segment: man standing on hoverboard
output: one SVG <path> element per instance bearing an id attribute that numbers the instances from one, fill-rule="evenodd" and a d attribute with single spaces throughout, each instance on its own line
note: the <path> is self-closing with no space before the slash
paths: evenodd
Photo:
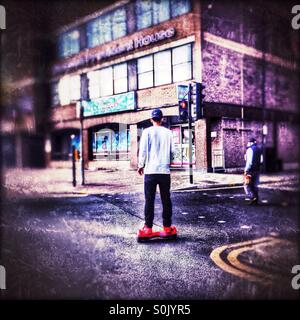
<path id="1" fill-rule="evenodd" d="M 163 115 L 161 109 L 154 109 L 151 114 L 151 121 L 153 126 L 144 130 L 141 138 L 139 151 L 138 172 L 141 175 L 145 174 L 144 181 L 145 206 L 144 210 L 145 218 L 145 224 L 143 228 L 138 231 L 138 237 L 143 238 L 151 237 L 154 234 L 152 230 L 154 215 L 154 206 L 156 190 L 157 185 L 159 185 L 160 193 L 163 209 L 162 218 L 163 216 L 163 230 L 161 233 L 162 236 L 172 236 L 176 235 L 176 230 L 175 226 L 171 226 L 172 220 L 172 205 L 170 197 L 170 187 L 171 183 L 170 176 L 170 165 L 174 150 L 172 131 L 162 126 Z"/>

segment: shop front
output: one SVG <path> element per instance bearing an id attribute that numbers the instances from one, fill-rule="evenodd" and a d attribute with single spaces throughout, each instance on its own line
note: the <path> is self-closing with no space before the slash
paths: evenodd
<path id="1" fill-rule="evenodd" d="M 180 124 L 176 125 L 170 127 L 171 131 L 172 131 L 175 150 L 174 156 L 173 160 L 171 164 L 172 167 L 183 167 L 189 165 L 189 132 L 188 125 L 186 124 Z M 194 165 L 196 161 L 195 154 L 195 141 L 194 126 L 192 129 L 192 162 Z"/>
<path id="2" fill-rule="evenodd" d="M 77 104 L 77 115 L 80 115 L 80 107 L 83 106 L 83 111 L 84 121 L 87 125 L 89 132 L 88 146 L 89 154 L 89 161 L 106 160 L 110 161 L 117 160 L 130 160 L 130 129 L 126 121 L 119 123 L 116 117 L 118 115 L 123 115 L 124 119 L 128 111 L 134 111 L 136 108 L 136 102 L 135 91 L 119 94 L 101 98 L 98 98 L 82 102 Z M 110 120 L 104 121 L 105 117 L 109 117 Z M 94 123 L 94 125 L 90 127 L 89 123 Z"/>
<path id="3" fill-rule="evenodd" d="M 106 160 L 110 161 L 117 160 L 130 160 L 130 133 L 129 129 L 127 125 L 117 124 L 112 124 L 114 125 L 106 126 L 101 128 L 93 129 L 91 134 L 92 140 L 92 161 L 102 160 Z"/>

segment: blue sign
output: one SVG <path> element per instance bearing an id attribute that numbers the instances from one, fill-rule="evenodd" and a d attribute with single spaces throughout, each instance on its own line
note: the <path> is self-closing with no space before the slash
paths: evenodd
<path id="1" fill-rule="evenodd" d="M 178 84 L 176 88 L 177 94 L 177 99 L 179 100 L 186 99 L 187 101 L 188 97 L 188 94 L 189 86 L 187 85 Z"/>
<path id="2" fill-rule="evenodd" d="M 136 105 L 135 97 L 135 93 L 133 91 L 127 93 L 96 99 L 89 101 L 82 101 L 82 105 L 84 109 L 83 117 L 99 115 L 112 113 L 130 110 L 134 110 Z M 77 103 L 77 107 L 80 108 L 80 103 Z"/>

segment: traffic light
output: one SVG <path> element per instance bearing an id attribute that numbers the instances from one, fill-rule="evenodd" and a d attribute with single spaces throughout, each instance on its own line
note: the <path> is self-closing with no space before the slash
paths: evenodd
<path id="1" fill-rule="evenodd" d="M 205 86 L 201 83 L 197 82 L 193 82 L 191 85 L 191 95 L 190 93 L 191 109 L 192 117 L 196 119 L 196 120 L 201 119 L 202 119 L 204 115 L 203 113 L 204 105 L 204 101 L 203 101 L 205 96 L 203 92 L 203 91 L 205 88 Z"/>
<path id="2" fill-rule="evenodd" d="M 184 122 L 186 122 L 188 118 L 188 101 L 184 99 L 181 100 L 180 99 L 178 103 L 179 107 L 179 119 Z"/>
<path id="3" fill-rule="evenodd" d="M 203 119 L 204 113 L 204 103 L 205 93 L 204 95 L 203 91 L 205 88 L 205 84 L 204 86 L 201 82 L 200 85 L 200 105 L 201 115 Z"/>

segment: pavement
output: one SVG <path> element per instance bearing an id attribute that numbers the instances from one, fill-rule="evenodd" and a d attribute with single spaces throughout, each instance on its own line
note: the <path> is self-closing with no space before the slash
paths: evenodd
<path id="1" fill-rule="evenodd" d="M 19 197 L 23 198 L 75 196 L 82 194 L 91 194 L 108 193 L 110 194 L 143 192 L 143 177 L 138 175 L 136 171 L 130 168 L 126 165 L 121 166 L 110 163 L 104 163 L 103 165 L 89 170 L 85 170 L 85 185 L 81 185 L 80 179 L 81 175 L 78 164 L 76 174 L 77 184 L 74 188 L 72 184 L 72 170 L 69 168 L 26 169 L 5 169 L 3 176 L 3 187 L 4 195 L 9 198 Z M 203 189 L 225 187 L 239 187 L 243 185 L 243 175 L 230 173 L 206 173 L 194 171 L 193 176 L 194 183 L 190 185 L 189 170 L 172 170 L 171 175 L 171 187 L 172 191 L 179 191 L 195 189 Z M 295 171 L 293 172 L 284 172 L 268 174 L 262 174 L 260 178 L 260 182 L 265 188 L 278 186 L 283 190 L 295 190 L 295 185 L 299 185 L 299 173 Z"/>

